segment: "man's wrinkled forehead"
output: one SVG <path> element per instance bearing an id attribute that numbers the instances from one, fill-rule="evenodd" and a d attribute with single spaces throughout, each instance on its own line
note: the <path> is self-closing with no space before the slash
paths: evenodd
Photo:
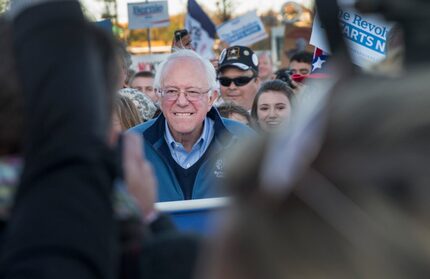
<path id="1" fill-rule="evenodd" d="M 161 77 L 161 85 L 164 86 L 164 82 L 167 78 L 173 74 L 175 74 L 171 71 L 174 69 L 181 69 L 181 66 L 185 63 L 191 63 L 193 64 L 193 68 L 197 71 L 206 75 L 206 71 L 204 66 L 200 60 L 196 58 L 192 57 L 184 56 L 186 57 L 177 57 L 170 60 L 166 62 L 166 64 L 164 67 Z M 203 82 L 207 80 L 207 77 L 205 80 L 200 82 Z M 192 73 L 189 74 L 192 75 Z"/>
<path id="2" fill-rule="evenodd" d="M 181 68 L 181 65 L 183 65 L 186 63 L 190 64 L 191 63 L 193 64 L 195 68 L 201 67 L 202 69 L 203 67 L 203 66 L 199 60 L 193 57 L 182 56 L 180 57 L 176 57 L 171 59 L 167 61 L 164 67 L 162 75 L 163 78 L 166 77 L 173 68 Z"/>

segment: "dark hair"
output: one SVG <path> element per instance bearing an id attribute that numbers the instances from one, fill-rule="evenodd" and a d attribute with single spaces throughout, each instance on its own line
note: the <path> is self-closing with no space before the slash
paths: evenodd
<path id="1" fill-rule="evenodd" d="M 230 118 L 231 114 L 236 113 L 246 118 L 249 124 L 250 122 L 251 124 L 251 119 L 250 115 L 247 110 L 240 106 L 231 102 L 226 102 L 217 107 L 218 110 L 221 116 L 226 118 Z"/>
<path id="2" fill-rule="evenodd" d="M 140 71 L 136 73 L 135 73 L 130 77 L 128 83 L 131 87 L 131 85 L 136 78 L 155 78 L 155 74 L 153 72 L 149 71 Z"/>
<path id="3" fill-rule="evenodd" d="M 266 93 L 268 91 L 275 91 L 285 95 L 291 103 L 294 93 L 292 89 L 288 85 L 288 84 L 280 80 L 271 80 L 263 83 L 257 92 L 252 105 L 251 112 L 251 116 L 253 121 L 253 125 L 257 128 L 259 127 L 257 123 L 258 123 L 257 110 L 259 98 L 260 98 L 262 94 Z"/>
<path id="4" fill-rule="evenodd" d="M 0 88 L 1 92 L 0 97 L 0 155 L 14 154 L 18 154 L 22 152 L 22 143 L 24 135 L 24 122 L 25 104 L 19 77 L 13 51 L 11 28 L 5 20 L 0 17 L 0 62 Z M 107 105 L 110 111 L 112 111 L 114 94 L 117 90 L 118 78 L 119 75 L 118 54 L 115 50 L 115 43 L 114 38 L 103 30 L 91 25 L 89 27 L 102 55 L 104 63 L 102 70 L 106 81 Z"/>
<path id="5" fill-rule="evenodd" d="M 126 45 L 122 42 L 118 40 L 114 39 L 115 46 L 115 50 L 120 66 L 121 69 L 122 67 L 123 72 L 126 76 L 124 81 L 121 81 L 127 84 L 130 80 L 131 74 L 130 69 L 132 62 L 130 53 L 127 50 Z"/>
<path id="6" fill-rule="evenodd" d="M 189 33 L 187 29 L 181 29 L 179 30 L 175 30 L 174 33 L 174 39 L 177 43 L 179 41 L 184 37 L 188 35 L 189 35 Z"/>
<path id="7" fill-rule="evenodd" d="M 153 72 L 149 71 L 142 71 L 135 73 L 130 79 L 130 85 L 134 80 L 134 79 L 139 77 L 146 78 L 154 78 L 155 76 L 155 74 Z"/>
<path id="8" fill-rule="evenodd" d="M 193 49 L 191 43 L 192 42 L 191 37 L 191 33 L 186 29 L 182 29 L 178 30 L 175 30 L 173 36 L 172 45 L 171 49 L 173 53 L 179 49 L 187 48 L 185 49 Z M 183 39 L 186 37 L 188 37 L 189 41 L 184 42 Z"/>
<path id="9" fill-rule="evenodd" d="M 278 69 L 274 74 L 275 74 L 275 78 L 276 80 L 280 80 L 286 83 L 290 88 L 295 89 L 296 87 L 292 82 L 291 77 L 290 79 L 289 69 L 287 68 L 280 68 L 282 69 Z"/>
<path id="10" fill-rule="evenodd" d="M 120 69 L 122 65 L 122 58 L 121 53 L 118 46 L 123 43 L 120 42 L 110 34 L 101 29 L 96 26 L 90 25 L 89 27 L 94 38 L 99 52 L 102 56 L 103 62 L 103 67 L 101 70 L 105 79 L 106 89 L 105 94 L 106 92 L 107 99 L 106 97 L 109 114 L 110 116 L 113 112 L 116 92 L 118 91 L 118 86 L 120 79 Z"/>
<path id="11" fill-rule="evenodd" d="M 294 61 L 310 64 L 312 64 L 313 54 L 309 52 L 303 51 L 304 52 L 299 52 L 293 55 L 290 59 L 290 63 Z"/>
<path id="12" fill-rule="evenodd" d="M 115 43 L 117 54 L 118 54 L 120 59 L 121 65 L 125 70 L 128 70 L 132 64 L 131 56 L 129 52 L 127 50 L 126 45 L 122 42 L 118 40 L 116 40 Z"/>
<path id="13" fill-rule="evenodd" d="M 0 86 L 0 155 L 8 155 L 20 153 L 22 146 L 22 137 L 24 117 L 23 98 L 22 92 L 19 84 L 15 60 L 14 61 L 11 30 L 7 22 L 2 18 L 0 18 L 0 62 Z"/>

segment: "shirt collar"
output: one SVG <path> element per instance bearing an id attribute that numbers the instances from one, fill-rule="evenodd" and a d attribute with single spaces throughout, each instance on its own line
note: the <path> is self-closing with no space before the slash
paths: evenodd
<path id="1" fill-rule="evenodd" d="M 204 120 L 202 133 L 201 134 L 199 138 L 193 146 L 193 150 L 196 146 L 202 146 L 204 143 L 206 139 L 207 141 L 210 132 L 210 128 L 209 121 L 208 117 L 206 116 Z M 170 147 L 175 148 L 179 147 L 177 146 L 182 146 L 182 144 L 178 142 L 176 142 L 172 135 L 168 126 L 167 121 L 165 121 L 165 138 Z"/>

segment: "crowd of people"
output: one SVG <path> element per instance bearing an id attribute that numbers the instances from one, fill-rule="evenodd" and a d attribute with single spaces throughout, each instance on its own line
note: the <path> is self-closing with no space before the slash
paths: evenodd
<path id="1" fill-rule="evenodd" d="M 0 278 L 195 278 L 393 278 L 425 278 L 429 274 L 428 175 L 429 95 L 425 93 L 428 80 L 428 68 L 411 66 L 403 79 L 372 79 L 367 76 L 345 77 L 334 87 L 330 80 L 307 82 L 312 70 L 312 53 L 297 53 L 292 56 L 288 67 L 275 70 L 270 52 L 256 52 L 247 46 L 230 46 L 223 50 L 216 61 L 205 59 L 191 49 L 189 32 L 184 30 L 175 31 L 171 54 L 152 72 L 129 73 L 131 62 L 124 47 L 85 19 L 78 1 L 34 1 L 14 0 L 7 14 L 0 18 L 0 107 Z M 228 195 L 234 199 L 203 258 L 201 236 L 177 231 L 169 217 L 156 210 L 155 202 L 209 198 Z M 413 54 L 405 51 L 405 62 Z M 404 24 L 405 32 L 414 26 Z"/>
<path id="2" fill-rule="evenodd" d="M 308 52 L 298 52 L 290 58 L 290 66 L 286 68 L 282 68 L 278 70 L 274 70 L 273 62 L 269 51 L 261 51 L 257 52 L 258 63 L 255 57 L 254 51 L 247 47 L 241 46 L 233 46 L 235 47 L 225 49 L 216 64 L 216 79 L 219 83 L 213 89 L 216 93 L 215 100 L 213 104 L 224 118 L 229 118 L 243 123 L 260 132 L 258 123 L 263 120 L 256 113 L 251 113 L 252 110 L 257 109 L 258 105 L 255 101 L 257 93 L 265 82 L 273 84 L 272 80 L 278 80 L 283 81 L 288 88 L 292 89 L 294 94 L 287 93 L 288 99 L 281 102 L 285 105 L 277 107 L 286 107 L 287 111 L 263 109 L 270 112 L 270 117 L 275 118 L 277 124 L 279 124 L 290 115 L 294 95 L 299 92 L 298 87 L 303 84 L 303 80 L 311 73 L 312 54 Z M 125 86 L 138 90 L 145 95 L 150 98 L 152 102 L 145 100 L 145 102 L 159 106 L 160 88 L 154 87 L 154 80 L 156 73 L 149 71 L 141 71 L 133 74 Z M 175 47 L 174 51 L 182 51 L 189 48 L 181 47 Z M 283 87 L 280 82 L 275 82 L 275 87 Z M 150 118 L 156 118 L 162 110 L 158 110 L 156 114 Z M 143 117 L 142 122 L 149 120 L 148 117 Z M 285 92 L 284 88 L 273 91 Z M 141 106 L 139 101 L 135 101 L 135 105 Z M 162 67 L 157 67 L 159 72 Z M 278 127 L 274 123 L 273 128 Z M 296 80 L 291 79 L 293 75 Z M 264 130 L 267 132 L 273 131 L 271 130 Z M 273 90 L 274 89 L 268 89 L 264 91 Z M 236 51 L 237 57 L 234 56 Z M 300 78 L 300 82 L 296 81 Z"/>

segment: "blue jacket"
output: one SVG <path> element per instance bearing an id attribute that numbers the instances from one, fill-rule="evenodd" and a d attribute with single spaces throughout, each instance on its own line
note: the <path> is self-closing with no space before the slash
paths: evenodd
<path id="1" fill-rule="evenodd" d="M 194 184 L 192 194 L 192 199 L 207 198 L 218 196 L 216 186 L 224 177 L 223 169 L 224 165 L 222 156 L 225 150 L 230 148 L 236 143 L 239 138 L 243 138 L 255 135 L 255 132 L 247 126 L 235 121 L 220 117 L 216 109 L 212 108 L 206 115 L 214 121 L 214 137 L 212 141 L 210 150 L 211 154 L 203 163 L 197 173 Z M 144 142 L 144 153 L 147 159 L 152 163 L 158 182 L 158 201 L 165 201 L 184 200 L 184 195 L 172 169 L 167 160 L 160 154 L 160 148 L 165 142 L 164 136 L 165 128 L 165 119 L 162 114 L 157 118 L 131 128 L 129 131 L 137 133 L 143 136 Z"/>

